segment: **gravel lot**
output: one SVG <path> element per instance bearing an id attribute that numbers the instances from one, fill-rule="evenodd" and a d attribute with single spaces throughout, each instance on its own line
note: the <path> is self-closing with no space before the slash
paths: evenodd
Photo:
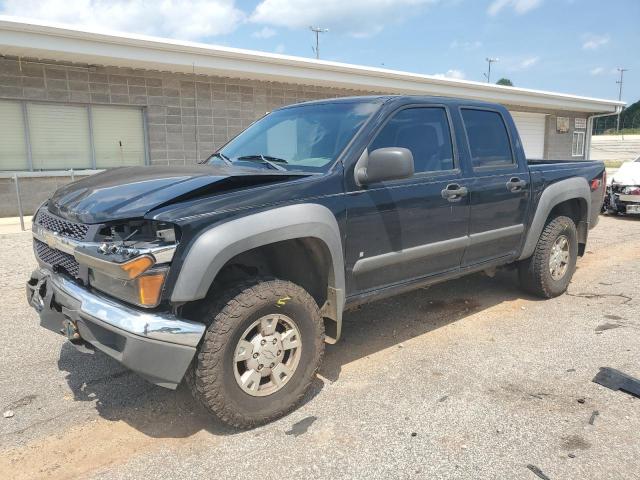
<path id="1" fill-rule="evenodd" d="M 346 315 L 343 342 L 328 347 L 321 373 L 302 407 L 284 419 L 251 431 L 238 432 L 218 424 L 196 406 L 183 386 L 174 392 L 150 385 L 103 354 L 83 355 L 60 337 L 39 328 L 36 314 L 25 305 L 23 284 L 35 262 L 31 253 L 29 233 L 0 234 L 0 294 L 5 303 L 0 324 L 0 409 L 14 411 L 13 418 L 0 418 L 0 478 L 242 478 L 258 476 L 262 478 L 493 478 L 538 479 L 527 465 L 535 466 L 550 479 L 637 479 L 640 466 L 640 400 L 622 392 L 609 390 L 590 381 L 602 366 L 610 366 L 640 379 L 640 220 L 602 217 L 566 296 L 542 302 L 519 292 L 513 272 L 502 272 L 492 279 L 477 275 L 373 304 Z"/>

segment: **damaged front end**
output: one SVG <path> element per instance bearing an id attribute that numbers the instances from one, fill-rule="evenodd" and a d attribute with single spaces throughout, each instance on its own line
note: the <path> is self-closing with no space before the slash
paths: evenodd
<path id="1" fill-rule="evenodd" d="M 603 210 L 609 213 L 615 214 L 636 215 L 640 215 L 640 185 L 624 185 L 612 182 L 608 187 L 603 206 Z"/>
<path id="2" fill-rule="evenodd" d="M 111 224 L 93 225 L 75 223 L 50 213 L 44 205 L 36 214 L 33 225 L 34 249 L 39 265 L 26 285 L 27 301 L 40 314 L 41 326 L 65 336 L 83 351 L 96 347 L 154 383 L 174 389 L 182 379 L 205 329 L 204 324 L 177 317 L 163 300 L 163 288 L 180 236 L 179 229 L 169 224 L 144 220 L 136 220 Z"/>
<path id="3" fill-rule="evenodd" d="M 607 187 L 605 199 L 603 206 L 603 211 L 614 214 L 640 215 L 640 156 L 635 161 L 623 163 L 619 169 L 612 175 L 610 184 Z"/>

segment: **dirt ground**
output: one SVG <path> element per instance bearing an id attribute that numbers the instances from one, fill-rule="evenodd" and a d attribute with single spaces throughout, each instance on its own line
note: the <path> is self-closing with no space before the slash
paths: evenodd
<path id="1" fill-rule="evenodd" d="M 37 316 L 25 303 L 24 282 L 34 265 L 29 232 L 0 234 L 0 294 L 5 303 L 0 320 L 0 411 L 13 411 L 11 418 L 0 417 L 0 478 L 15 479 L 40 478 L 237 478 L 258 475 L 262 478 L 392 478 L 637 479 L 640 466 L 640 400 L 624 392 L 609 390 L 591 381 L 601 367 L 612 367 L 640 379 L 640 219 L 601 217 L 566 295 L 545 302 L 521 293 L 512 271 L 499 272 L 495 278 L 475 275 L 365 306 L 346 315 L 343 341 L 328 348 L 319 376 L 301 408 L 275 423 L 249 431 L 231 430 L 210 417 L 192 400 L 183 385 L 175 392 L 151 385 L 101 353 L 89 355 L 79 352 L 61 337 L 39 328 Z"/>

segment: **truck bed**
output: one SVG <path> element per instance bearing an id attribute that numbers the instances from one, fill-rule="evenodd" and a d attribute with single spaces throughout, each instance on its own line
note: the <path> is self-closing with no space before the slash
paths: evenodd
<path id="1" fill-rule="evenodd" d="M 599 161 L 585 160 L 527 160 L 530 172 L 535 179 L 542 179 L 550 183 L 574 176 L 579 176 L 584 178 L 589 182 L 593 179 L 601 176 L 605 170 L 605 166 L 603 162 Z"/>

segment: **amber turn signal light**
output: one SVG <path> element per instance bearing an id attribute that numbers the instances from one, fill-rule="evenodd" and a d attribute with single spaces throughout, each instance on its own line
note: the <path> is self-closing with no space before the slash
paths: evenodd
<path id="1" fill-rule="evenodd" d="M 153 258 L 149 256 L 142 256 L 126 262 L 120 265 L 120 267 L 126 274 L 129 279 L 136 278 L 152 266 L 153 266 L 154 262 Z"/>
<path id="2" fill-rule="evenodd" d="M 139 304 L 143 306 L 156 306 L 159 302 L 160 296 L 165 277 L 165 271 L 162 272 L 154 273 L 147 275 L 141 276 L 136 280 L 138 285 L 138 290 Z"/>

